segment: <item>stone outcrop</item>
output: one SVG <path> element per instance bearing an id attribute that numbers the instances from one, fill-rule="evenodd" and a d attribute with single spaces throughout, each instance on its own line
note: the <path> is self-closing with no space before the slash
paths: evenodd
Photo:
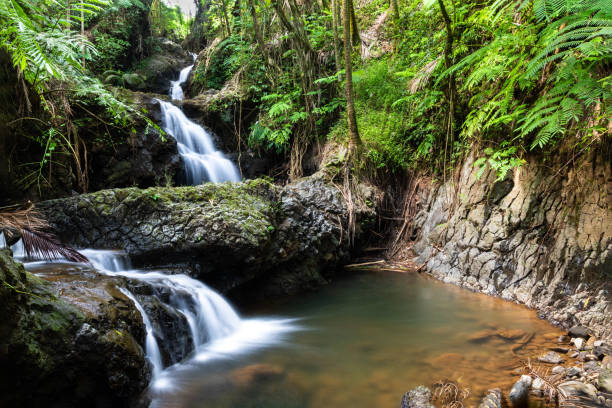
<path id="1" fill-rule="evenodd" d="M 250 294 L 286 294 L 320 285 L 326 281 L 325 272 L 349 258 L 349 251 L 347 227 L 348 211 L 342 195 L 322 172 L 282 188 L 262 180 L 255 180 L 238 183 L 207 184 L 191 187 L 137 189 L 133 188 L 109 190 L 39 203 L 37 207 L 45 214 L 63 241 L 81 247 L 106 248 L 123 248 L 130 256 L 137 267 L 167 268 L 187 273 L 225 292 L 244 287 L 246 283 L 265 286 L 265 290 L 245 290 Z M 357 209 L 357 234 L 362 230 L 361 222 L 375 213 L 372 208 L 364 206 Z M 365 198 L 373 192 L 365 187 L 362 192 Z"/>
<path id="2" fill-rule="evenodd" d="M 142 76 L 145 80 L 145 84 L 141 89 L 148 92 L 167 95 L 170 88 L 170 81 L 178 79 L 179 72 L 187 66 L 193 63 L 193 59 L 190 54 L 177 44 L 167 39 L 163 39 L 156 44 L 160 49 L 158 52 L 148 57 L 139 63 L 134 72 Z"/>
<path id="3" fill-rule="evenodd" d="M 479 181 L 472 159 L 466 162 L 454 181 L 433 189 L 425 200 L 426 204 L 416 218 L 414 225 L 419 237 L 414 247 L 418 263 L 425 263 L 427 271 L 438 279 L 526 305 L 539 310 L 541 316 L 556 324 L 566 327 L 581 324 L 589 328 L 600 338 L 612 337 L 612 172 L 609 159 L 599 158 L 565 167 L 562 173 L 554 173 L 532 160 L 505 179 L 497 182 L 495 172 L 487 171 Z"/>
<path id="4" fill-rule="evenodd" d="M 110 146 L 104 144 L 94 146 L 91 152 L 92 168 L 90 175 L 90 189 L 95 190 L 132 186 L 137 186 L 144 188 L 156 185 L 171 185 L 177 181 L 183 169 L 183 162 L 178 152 L 176 140 L 172 137 L 162 137 L 157 130 L 144 126 L 139 126 L 130 139 L 121 144 Z"/>
<path id="5" fill-rule="evenodd" d="M 144 343 L 145 329 L 140 315 L 132 303 L 118 288 L 122 283 L 117 279 L 100 276 L 92 271 L 66 271 L 56 270 L 44 273 L 45 280 L 26 272 L 21 264 L 14 261 L 9 250 L 1 249 L 0 254 L 0 314 L 4 317 L 0 323 L 0 377 L 4 379 L 0 384 L 0 406 L 55 407 L 128 407 L 146 386 L 150 376 L 150 368 L 145 359 L 140 345 Z"/>

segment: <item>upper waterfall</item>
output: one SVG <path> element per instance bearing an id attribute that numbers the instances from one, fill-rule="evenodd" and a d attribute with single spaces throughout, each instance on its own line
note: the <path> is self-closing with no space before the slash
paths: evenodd
<path id="1" fill-rule="evenodd" d="M 219 151 L 215 148 L 211 134 L 194 122 L 188 119 L 181 109 L 171 103 L 157 99 L 161 107 L 162 119 L 162 124 L 165 131 L 176 139 L 178 143 L 178 150 L 185 164 L 186 184 L 197 185 L 207 181 L 213 182 L 240 181 L 241 177 L 237 167 Z M 182 100 L 184 96 L 182 85 L 187 80 L 194 65 L 190 65 L 181 71 L 178 80 L 171 81 L 170 94 L 173 100 Z M 196 55 L 192 54 L 195 60 Z"/>
<path id="2" fill-rule="evenodd" d="M 173 100 L 182 100 L 184 96 L 182 85 L 185 81 L 186 82 L 192 69 L 195 65 L 191 65 L 181 70 L 179 77 L 179 79 L 175 81 L 171 81 L 170 95 Z"/>
<path id="3" fill-rule="evenodd" d="M 185 164 L 186 182 L 191 185 L 198 185 L 207 181 L 215 182 L 234 181 L 240 181 L 241 177 L 236 166 L 219 151 L 215 147 L 210 133 L 197 124 L 187 118 L 180 108 L 168 102 L 158 100 L 161 107 L 163 128 L 166 132 L 174 137 L 178 143 L 178 150 Z"/>

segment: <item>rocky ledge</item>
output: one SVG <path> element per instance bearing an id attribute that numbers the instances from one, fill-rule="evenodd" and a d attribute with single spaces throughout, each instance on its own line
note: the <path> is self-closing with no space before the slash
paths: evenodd
<path id="1" fill-rule="evenodd" d="M 287 294 L 314 287 L 326 282 L 325 273 L 349 258 L 349 242 L 347 230 L 348 210 L 341 193 L 328 179 L 324 173 L 319 173 L 281 188 L 263 180 L 169 188 L 156 187 L 143 190 L 137 188 L 115 189 L 39 203 L 36 207 L 44 213 L 64 242 L 81 247 L 124 249 L 137 267 L 161 267 L 185 272 L 225 292 L 236 291 L 259 296 Z M 373 217 L 374 209 L 364 205 L 356 209 L 358 235 Z M 364 187 L 361 192 L 362 202 L 373 203 L 372 190 Z M 260 290 L 253 291 L 253 284 Z"/>
<path id="2" fill-rule="evenodd" d="M 145 359 L 140 345 L 144 343 L 145 329 L 140 315 L 132 303 L 118 288 L 123 284 L 118 279 L 103 277 L 93 272 L 73 271 L 69 269 L 40 272 L 44 280 L 26 271 L 22 265 L 14 261 L 9 250 L 3 248 L 0 252 L 0 314 L 4 317 L 0 323 L 0 376 L 4 379 L 0 384 L 0 407 L 58 407 L 67 408 L 88 406 L 105 407 L 128 407 L 147 385 L 150 377 L 150 368 Z"/>

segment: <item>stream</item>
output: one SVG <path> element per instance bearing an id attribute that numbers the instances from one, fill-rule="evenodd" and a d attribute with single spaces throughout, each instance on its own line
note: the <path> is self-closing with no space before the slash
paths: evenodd
<path id="1" fill-rule="evenodd" d="M 92 264 L 75 264 L 63 260 L 43 261 L 27 259 L 19 242 L 12 248 L 16 259 L 24 262 L 27 269 L 46 280 L 65 273 L 96 272 L 103 275 L 126 278 L 128 283 L 121 290 L 136 306 L 146 327 L 145 354 L 152 367 L 152 380 L 146 393 L 151 407 L 214 408 L 284 407 L 293 408 L 397 407 L 405 391 L 419 385 L 451 380 L 471 390 L 466 405 L 476 405 L 489 388 L 499 387 L 508 392 L 522 362 L 554 343 L 561 332 L 536 316 L 534 312 L 520 306 L 437 282 L 415 273 L 363 272 L 343 277 L 319 291 L 272 304 L 253 305 L 241 314 L 220 294 L 203 283 L 186 275 L 133 268 L 128 257 L 121 251 L 86 249 L 81 251 Z M 158 99 L 162 110 L 163 126 L 170 135 L 177 139 L 179 151 L 184 160 L 187 183 L 195 185 L 205 182 L 240 181 L 240 175 L 235 165 L 215 148 L 212 137 L 207 131 L 186 117 L 179 106 Z M 170 355 L 160 325 L 151 314 L 151 298 L 178 317 L 177 324 L 186 334 L 175 341 L 189 344 L 187 355 Z M 194 65 L 185 68 L 171 85 L 171 97 L 179 103 L 183 96 L 182 86 Z M 148 287 L 148 293 L 137 292 L 133 281 Z"/>

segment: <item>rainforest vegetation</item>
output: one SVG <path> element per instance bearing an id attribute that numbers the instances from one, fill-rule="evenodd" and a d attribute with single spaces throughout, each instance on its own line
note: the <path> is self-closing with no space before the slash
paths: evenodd
<path id="1" fill-rule="evenodd" d="M 137 71 L 143 60 L 159 51 L 160 37 L 168 38 L 203 56 L 195 67 L 190 87 L 191 97 L 211 89 L 230 89 L 210 109 L 239 111 L 243 104 L 254 108 L 247 114 L 233 119 L 246 128 L 238 148 L 284 156 L 286 174 L 293 178 L 303 175 L 303 160 L 313 146 L 331 140 L 359 145 L 360 163 L 372 174 L 388 177 L 408 169 L 426 169 L 439 179 L 472 150 L 479 151 L 478 166 L 496 168 L 500 179 L 534 153 L 545 161 L 562 151 L 577 155 L 599 148 L 610 136 L 611 97 L 612 9 L 609 0 L 327 0 L 317 1 L 197 0 L 195 17 L 185 16 L 178 7 L 170 8 L 160 0 L 2 0 L 0 7 L 0 33 L 6 71 L 3 100 L 6 133 L 19 136 L 14 151 L 7 153 L 23 188 L 47 189 L 59 167 L 70 167 L 72 190 L 87 192 L 92 150 L 97 143 L 128 143 L 136 120 L 152 121 L 121 92 L 121 88 L 146 89 L 148 78 Z M 14 155 L 25 146 L 33 152 L 25 161 Z"/>

